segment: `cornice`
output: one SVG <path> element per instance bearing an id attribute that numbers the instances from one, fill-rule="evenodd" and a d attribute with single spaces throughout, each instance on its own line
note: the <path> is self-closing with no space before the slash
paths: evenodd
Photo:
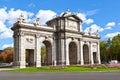
<path id="1" fill-rule="evenodd" d="M 11 28 L 14 32 L 17 28 L 18 29 L 22 28 L 25 29 L 38 30 L 43 31 L 54 32 L 55 30 L 54 29 L 50 27 L 46 28 L 42 27 L 41 26 L 37 27 L 31 24 L 23 24 L 15 23 L 13 27 Z M 46 27 L 47 27 L 47 26 L 46 25 Z M 50 29 L 49 30 L 49 28 L 50 28 Z"/>
<path id="2" fill-rule="evenodd" d="M 100 37 L 94 36 L 90 35 L 92 36 L 88 35 L 83 35 L 83 37 L 96 39 L 100 39 Z"/>

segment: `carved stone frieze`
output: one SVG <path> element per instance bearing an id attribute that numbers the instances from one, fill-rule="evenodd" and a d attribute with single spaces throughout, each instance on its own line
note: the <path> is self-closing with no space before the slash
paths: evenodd
<path id="1" fill-rule="evenodd" d="M 26 41 L 30 43 L 33 43 L 34 39 L 32 38 L 26 38 Z"/>

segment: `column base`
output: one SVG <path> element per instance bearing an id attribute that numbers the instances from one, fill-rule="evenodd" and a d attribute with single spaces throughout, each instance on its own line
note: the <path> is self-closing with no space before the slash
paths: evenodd
<path id="1" fill-rule="evenodd" d="M 41 67 L 41 65 L 40 61 L 37 61 L 35 65 L 35 67 Z"/>
<path id="2" fill-rule="evenodd" d="M 13 63 L 13 67 L 16 68 L 26 68 L 25 62 L 23 61 L 14 61 Z"/>

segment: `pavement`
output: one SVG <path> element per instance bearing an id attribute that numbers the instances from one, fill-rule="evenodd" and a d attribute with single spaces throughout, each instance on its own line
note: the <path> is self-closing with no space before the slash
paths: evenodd
<path id="1" fill-rule="evenodd" d="M 115 71 L 117 72 L 113 71 L 115 72 L 0 72 L 0 80 L 120 80 L 120 71 Z"/>
<path id="2" fill-rule="evenodd" d="M 7 70 L 12 70 L 16 68 L 0 68 L 0 71 Z"/>

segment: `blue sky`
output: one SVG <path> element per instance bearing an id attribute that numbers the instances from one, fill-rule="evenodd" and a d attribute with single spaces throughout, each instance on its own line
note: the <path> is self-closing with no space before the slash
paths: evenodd
<path id="1" fill-rule="evenodd" d="M 120 0 L 0 0 L 0 49 L 3 49 L 8 46 L 13 46 L 13 39 L 12 37 L 13 33 L 10 29 L 17 19 L 21 13 L 24 14 L 25 17 L 28 22 L 32 22 L 35 18 L 39 17 L 41 21 L 41 24 L 44 25 L 46 21 L 52 18 L 56 15 L 60 15 L 61 13 L 66 11 L 67 8 L 69 8 L 71 12 L 77 13 L 79 17 L 83 20 L 83 24 L 82 27 L 83 31 L 87 32 L 88 29 L 91 28 L 93 33 L 98 29 L 99 29 L 99 34 L 101 38 L 101 40 L 105 40 L 110 37 L 111 38 L 119 33 L 120 33 Z"/>

